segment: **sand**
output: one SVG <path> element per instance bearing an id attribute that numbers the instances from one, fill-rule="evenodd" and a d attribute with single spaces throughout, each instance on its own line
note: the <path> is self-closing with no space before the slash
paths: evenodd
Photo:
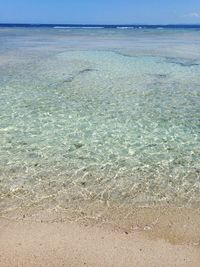
<path id="1" fill-rule="evenodd" d="M 16 221 L 0 218 L 0 267 L 37 267 L 41 266 L 58 267 L 62 266 L 71 267 L 80 266 L 103 267 L 129 267 L 154 267 L 168 266 L 189 267 L 200 267 L 200 248 L 198 244 L 190 244 L 174 245 L 162 239 L 154 238 L 150 238 L 143 232 L 126 232 L 122 230 L 117 230 L 111 227 L 82 225 L 75 222 L 37 222 L 22 220 Z"/>

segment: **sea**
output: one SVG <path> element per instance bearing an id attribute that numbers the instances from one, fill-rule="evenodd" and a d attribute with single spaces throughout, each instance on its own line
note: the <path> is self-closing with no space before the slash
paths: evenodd
<path id="1" fill-rule="evenodd" d="M 72 25 L 0 24 L 0 215 L 24 210 L 35 213 L 43 211 L 54 212 L 76 213 L 76 219 L 82 216 L 94 218 L 103 216 L 108 209 L 115 207 L 115 217 L 125 207 L 149 207 L 157 205 L 170 205 L 182 207 L 198 206 L 200 202 L 200 25 Z"/>

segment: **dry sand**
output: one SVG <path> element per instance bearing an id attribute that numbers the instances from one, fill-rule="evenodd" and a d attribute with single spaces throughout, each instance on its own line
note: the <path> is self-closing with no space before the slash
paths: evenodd
<path id="1" fill-rule="evenodd" d="M 50 223 L 46 222 L 14 221 L 1 218 L 0 221 L 0 267 L 37 267 L 41 266 L 58 267 L 62 266 L 73 267 L 89 266 L 94 267 L 100 266 L 105 267 L 129 267 L 154 267 L 168 266 L 189 267 L 200 267 L 200 246 L 192 244 L 174 245 L 162 239 L 151 239 L 143 232 L 136 232 L 130 233 L 107 227 L 93 226 L 86 226 L 73 222 L 58 222 Z"/>

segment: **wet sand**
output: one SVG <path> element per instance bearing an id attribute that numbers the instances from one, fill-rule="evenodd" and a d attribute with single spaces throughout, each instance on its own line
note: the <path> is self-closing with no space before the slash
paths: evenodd
<path id="1" fill-rule="evenodd" d="M 200 267 L 200 249 L 199 244 L 185 244 L 180 245 L 171 244 L 163 239 L 151 238 L 143 232 L 128 232 L 111 227 L 101 226 L 81 225 L 75 222 L 36 222 L 23 220 L 17 221 L 1 218 L 0 221 L 0 267 L 33 267 L 38 266 L 61 267 L 59 266 L 74 267 L 88 266 L 95 267 L 99 266 L 106 267 L 126 267 L 130 266 L 145 267 L 169 266 L 188 267 Z"/>

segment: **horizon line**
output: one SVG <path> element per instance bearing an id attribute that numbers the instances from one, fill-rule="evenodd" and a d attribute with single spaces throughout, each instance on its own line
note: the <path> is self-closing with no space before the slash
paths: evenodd
<path id="1" fill-rule="evenodd" d="M 162 24 L 164 23 L 158 24 L 160 23 L 156 24 L 142 23 L 137 23 L 117 24 L 116 23 L 112 24 L 108 23 L 110 24 L 96 23 L 98 24 L 92 23 L 40 23 L 22 22 L 18 23 L 14 22 L 0 22 L 0 25 L 51 25 L 65 25 L 78 26 L 82 25 L 87 26 L 200 26 L 200 23 L 172 23 Z"/>

